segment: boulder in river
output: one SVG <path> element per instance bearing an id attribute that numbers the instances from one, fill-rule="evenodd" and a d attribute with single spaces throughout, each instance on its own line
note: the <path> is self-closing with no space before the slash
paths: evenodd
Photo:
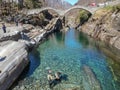
<path id="1" fill-rule="evenodd" d="M 84 65 L 82 69 L 83 69 L 84 76 L 83 77 L 83 85 L 85 89 L 86 90 L 101 90 L 101 86 L 99 82 L 91 68 L 88 66 Z"/>

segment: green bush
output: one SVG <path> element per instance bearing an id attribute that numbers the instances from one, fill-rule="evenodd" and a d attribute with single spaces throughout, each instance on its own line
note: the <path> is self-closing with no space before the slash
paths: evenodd
<path id="1" fill-rule="evenodd" d="M 118 11 L 116 12 L 120 11 L 120 4 L 113 6 L 107 6 L 102 9 L 104 9 L 108 11 L 108 10 L 114 12 Z"/>
<path id="2" fill-rule="evenodd" d="M 91 15 L 90 13 L 84 10 L 80 10 L 79 15 L 79 20 L 80 24 L 84 24 L 84 22 L 86 22 L 89 18 Z"/>
<path id="3" fill-rule="evenodd" d="M 42 6 L 42 3 L 40 2 L 37 1 L 39 0 L 32 0 L 33 4 L 34 9 L 35 8 L 38 8 Z"/>
<path id="4" fill-rule="evenodd" d="M 120 11 L 120 4 L 119 4 L 115 6 L 114 5 L 112 11 Z"/>
<path id="5" fill-rule="evenodd" d="M 0 0 L 0 3 L 2 3 L 2 0 Z"/>
<path id="6" fill-rule="evenodd" d="M 40 8 L 42 5 L 42 3 L 37 0 L 26 0 L 24 1 L 25 3 L 25 7 L 29 9 L 34 8 Z"/>
<path id="7" fill-rule="evenodd" d="M 107 10 L 112 10 L 113 8 L 113 6 L 105 6 L 104 9 Z"/>

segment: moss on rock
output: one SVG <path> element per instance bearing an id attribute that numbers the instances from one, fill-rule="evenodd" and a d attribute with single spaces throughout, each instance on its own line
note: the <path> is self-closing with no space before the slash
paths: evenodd
<path id="1" fill-rule="evenodd" d="M 42 7 L 42 2 L 41 2 L 38 0 L 24 0 L 24 4 L 25 8 L 31 9 L 34 8 L 38 8 Z"/>
<path id="2" fill-rule="evenodd" d="M 84 24 L 89 18 L 91 15 L 90 13 L 84 10 L 80 10 L 79 13 L 78 17 L 76 18 L 76 22 L 79 23 L 80 23 L 80 25 Z"/>

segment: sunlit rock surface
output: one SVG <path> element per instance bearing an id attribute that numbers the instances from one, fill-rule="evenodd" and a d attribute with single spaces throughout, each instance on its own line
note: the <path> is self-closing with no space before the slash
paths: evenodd
<path id="1" fill-rule="evenodd" d="M 1 43 L 0 50 L 0 57 L 2 58 L 0 62 L 0 72 L 1 70 L 0 77 L 0 90 L 5 90 L 9 88 L 16 79 L 17 77 L 18 79 L 18 77 L 26 66 L 27 66 L 29 61 L 28 60 L 28 54 L 26 50 L 27 50 L 26 45 L 22 43 L 11 41 L 6 41 L 8 42 L 3 43 L 5 42 Z"/>
<path id="2" fill-rule="evenodd" d="M 120 25 L 120 13 L 119 11 L 120 9 L 116 7 L 118 7 L 120 6 L 120 4 L 119 4 L 113 7 L 112 6 L 103 8 L 104 9 L 97 10 L 95 14 L 89 19 L 89 21 L 82 26 L 81 29 L 82 32 L 86 33 L 96 39 L 98 39 L 108 44 L 108 43 L 116 48 L 120 50 L 120 29 L 119 31 Z M 114 9 L 115 7 L 117 8 L 116 9 Z"/>

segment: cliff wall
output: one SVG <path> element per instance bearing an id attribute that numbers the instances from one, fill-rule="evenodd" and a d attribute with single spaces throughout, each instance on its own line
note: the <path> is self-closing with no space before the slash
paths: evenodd
<path id="1" fill-rule="evenodd" d="M 81 31 L 85 33 L 86 33 L 92 37 L 96 39 L 98 39 L 106 43 L 108 43 L 113 46 L 120 50 L 120 3 L 119 5 L 111 7 L 109 6 L 106 7 L 97 11 L 96 12 L 85 24 L 81 26 Z"/>

